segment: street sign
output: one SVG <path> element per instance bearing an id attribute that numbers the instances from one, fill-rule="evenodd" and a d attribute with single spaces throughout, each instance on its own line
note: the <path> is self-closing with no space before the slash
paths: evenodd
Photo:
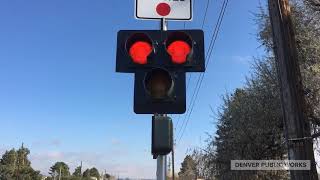
<path id="1" fill-rule="evenodd" d="M 135 3 L 135 17 L 139 19 L 160 19 L 164 18 L 168 20 L 191 20 L 192 18 L 192 0 L 136 0 Z"/>

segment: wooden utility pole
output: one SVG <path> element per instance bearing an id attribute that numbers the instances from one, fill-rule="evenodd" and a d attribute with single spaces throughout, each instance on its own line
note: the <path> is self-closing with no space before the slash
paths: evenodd
<path id="1" fill-rule="evenodd" d="M 173 142 L 172 153 L 172 180 L 175 180 L 175 161 L 174 157 L 175 157 L 174 151 L 175 147 L 175 141 Z"/>
<path id="2" fill-rule="evenodd" d="M 82 180 L 83 175 L 82 172 L 82 162 L 81 160 L 80 171 L 80 180 Z"/>
<path id="3" fill-rule="evenodd" d="M 61 180 L 61 166 L 60 164 L 59 171 L 59 180 Z"/>
<path id="4" fill-rule="evenodd" d="M 292 180 L 314 180 L 318 179 L 313 150 L 313 143 L 310 130 L 310 125 L 306 117 L 306 108 L 300 70 L 298 60 L 298 54 L 296 46 L 296 42 L 294 32 L 291 16 L 290 6 L 288 0 L 268 0 L 269 12 L 273 33 L 274 53 L 276 58 L 276 62 L 279 80 L 281 99 L 284 122 L 285 135 L 288 148 L 288 154 L 289 160 L 310 160 L 311 166 L 311 170 L 298 171 L 290 170 L 290 175 Z"/>

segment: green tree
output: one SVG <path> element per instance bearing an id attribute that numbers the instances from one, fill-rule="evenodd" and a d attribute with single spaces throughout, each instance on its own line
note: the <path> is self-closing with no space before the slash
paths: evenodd
<path id="1" fill-rule="evenodd" d="M 83 177 L 87 178 L 96 177 L 98 179 L 100 179 L 100 175 L 98 171 L 95 167 L 94 167 L 90 169 L 86 169 L 83 173 Z"/>
<path id="2" fill-rule="evenodd" d="M 75 168 L 75 170 L 72 175 L 77 177 L 81 177 L 82 173 L 81 172 L 81 166 L 79 166 Z"/>
<path id="3" fill-rule="evenodd" d="M 190 155 L 187 155 L 181 165 L 180 172 L 178 173 L 179 177 L 179 179 L 188 180 L 194 180 L 198 177 L 196 177 L 197 174 L 196 163 Z"/>
<path id="4" fill-rule="evenodd" d="M 18 150 L 12 149 L 10 151 L 6 151 L 2 156 L 0 160 L 0 179 L 3 180 L 23 179 L 26 180 L 36 180 L 41 179 L 41 176 L 39 171 L 35 171 L 31 166 L 31 164 L 27 156 L 29 155 L 30 151 L 22 145 Z"/>
<path id="5" fill-rule="evenodd" d="M 49 174 L 53 177 L 55 177 L 61 175 L 61 177 L 66 178 L 64 177 L 69 177 L 70 175 L 69 168 L 67 164 L 63 162 L 56 162 L 51 168 L 50 166 Z"/>
<path id="6" fill-rule="evenodd" d="M 14 172 L 16 171 L 17 163 L 17 151 L 16 153 L 15 149 L 11 149 L 10 151 L 6 151 L 2 156 L 1 160 L 0 161 L 0 179 L 8 179 L 13 178 Z"/>
<path id="7" fill-rule="evenodd" d="M 91 177 L 95 177 L 99 180 L 100 179 L 100 175 L 98 170 L 94 167 L 90 169 L 90 175 Z"/>
<path id="8" fill-rule="evenodd" d="M 90 169 L 86 169 L 83 173 L 83 177 L 85 177 L 89 178 L 90 176 Z"/>
<path id="9" fill-rule="evenodd" d="M 22 143 L 21 149 L 20 147 L 17 151 L 17 160 L 18 168 L 21 168 L 30 166 L 31 162 L 29 161 L 27 157 L 30 153 L 29 149 L 25 148 Z"/>
<path id="10" fill-rule="evenodd" d="M 104 179 L 108 179 L 111 178 L 111 175 L 106 173 L 105 175 L 104 173 Z"/>
<path id="11" fill-rule="evenodd" d="M 281 106 L 279 95 L 279 89 L 273 52 L 272 33 L 268 15 L 261 7 L 261 13 L 256 15 L 259 29 L 258 38 L 266 51 L 266 55 L 260 59 L 256 59 L 250 79 L 248 77 L 245 87 L 236 89 L 233 93 L 227 94 L 224 98 L 224 102 L 218 115 L 217 130 L 215 135 L 209 137 L 208 145 L 202 159 L 204 164 L 203 173 L 207 179 L 213 179 L 213 177 L 220 179 L 288 179 L 287 173 L 283 171 L 276 171 L 272 172 L 264 171 L 230 171 L 230 160 L 239 159 L 285 159 L 287 154 L 286 150 L 286 146 L 283 134 L 283 128 Z M 320 22 L 320 14 L 313 9 L 306 1 L 300 0 L 295 0 L 292 9 L 298 47 L 300 68 L 302 73 L 304 86 L 307 102 L 308 112 L 307 116 L 309 121 L 313 123 L 313 131 L 319 131 L 320 119 Z"/>
<path id="12" fill-rule="evenodd" d="M 271 88 L 276 84 L 268 83 L 263 76 L 250 81 L 245 89 L 237 89 L 234 94 L 225 97 L 225 103 L 224 108 L 219 116 L 218 128 L 214 141 L 212 142 L 215 147 L 215 154 L 214 159 L 210 162 L 215 164 L 215 176 L 219 179 L 233 179 L 237 178 L 244 179 L 264 179 L 268 178 L 273 179 L 286 179 L 286 173 L 282 171 L 273 172 L 257 171 L 231 171 L 230 162 L 232 160 L 254 160 L 277 159 L 284 159 L 286 152 L 285 146 L 282 145 L 284 141 L 283 137 L 281 112 L 279 96 Z M 267 64 L 261 63 L 258 67 L 263 67 Z"/>

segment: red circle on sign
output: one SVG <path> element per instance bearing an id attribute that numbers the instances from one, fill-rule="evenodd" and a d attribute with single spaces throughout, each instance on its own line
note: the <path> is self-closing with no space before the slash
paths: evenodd
<path id="1" fill-rule="evenodd" d="M 169 4 L 165 3 L 159 3 L 156 8 L 157 13 L 161 16 L 166 16 L 170 14 L 171 8 Z"/>

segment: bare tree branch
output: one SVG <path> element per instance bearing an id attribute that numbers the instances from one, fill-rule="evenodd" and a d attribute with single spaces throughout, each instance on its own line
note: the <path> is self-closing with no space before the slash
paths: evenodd
<path id="1" fill-rule="evenodd" d="M 318 138 L 320 136 L 320 132 L 319 132 L 312 134 L 311 138 L 312 136 L 313 140 L 314 138 Z"/>
<path id="2" fill-rule="evenodd" d="M 305 0 L 306 2 L 312 6 L 315 10 L 320 11 L 320 0 Z"/>
<path id="3" fill-rule="evenodd" d="M 316 125 L 320 126 L 320 119 L 313 116 L 311 116 L 307 119 L 309 119 L 311 123 Z"/>

